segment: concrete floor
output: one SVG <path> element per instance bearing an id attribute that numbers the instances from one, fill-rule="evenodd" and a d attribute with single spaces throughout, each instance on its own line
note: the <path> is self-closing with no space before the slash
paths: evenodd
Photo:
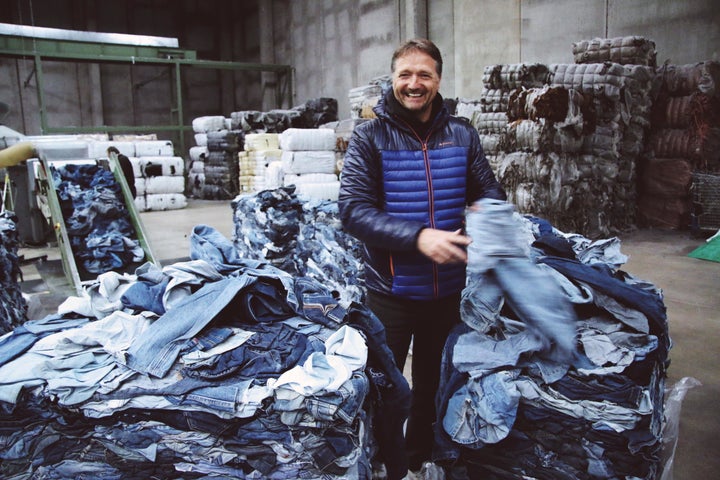
<path id="1" fill-rule="evenodd" d="M 720 458 L 717 454 L 720 441 L 720 416 L 715 409 L 720 401 L 720 312 L 720 296 L 716 293 L 720 280 L 720 264 L 691 258 L 686 255 L 705 241 L 685 231 L 639 230 L 620 237 L 622 250 L 630 258 L 622 269 L 638 278 L 651 282 L 663 290 L 673 345 L 670 355 L 671 359 L 668 386 L 685 377 L 692 377 L 703 385 L 689 390 L 682 404 L 679 439 L 675 456 L 673 475 L 662 480 L 691 480 L 713 478 L 720 469 Z M 189 257 L 189 235 L 196 224 L 210 225 L 231 240 L 234 228 L 230 202 L 190 200 L 186 209 L 160 212 L 144 212 L 140 214 L 148 240 L 155 258 L 165 265 Z M 46 248 L 23 248 L 20 252 L 26 260 L 23 270 L 26 293 L 32 294 L 30 318 L 40 318 L 73 292 L 62 276 L 62 271 L 51 274 L 48 264 L 57 264 L 60 257 L 58 249 L 50 246 Z M 35 260 L 43 256 L 47 254 L 47 261 Z"/>

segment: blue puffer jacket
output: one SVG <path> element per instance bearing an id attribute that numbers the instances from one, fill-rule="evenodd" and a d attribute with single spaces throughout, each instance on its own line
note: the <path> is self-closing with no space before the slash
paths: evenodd
<path id="1" fill-rule="evenodd" d="M 420 300 L 437 299 L 460 292 L 465 286 L 465 265 L 439 265 L 429 260 L 417 250 L 416 240 L 423 227 L 453 231 L 463 227 L 465 207 L 476 200 L 486 197 L 505 200 L 505 193 L 495 177 L 483 153 L 478 133 L 467 121 L 450 115 L 445 106 L 437 113 L 425 138 L 420 138 L 406 122 L 387 113 L 383 99 L 375 108 L 378 118 L 359 125 L 353 132 L 345 157 L 341 175 L 339 206 L 342 223 L 345 230 L 364 243 L 366 287 L 380 293 Z"/>

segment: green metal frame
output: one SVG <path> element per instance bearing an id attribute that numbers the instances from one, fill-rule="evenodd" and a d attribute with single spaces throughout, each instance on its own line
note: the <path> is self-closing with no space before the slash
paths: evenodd
<path id="1" fill-rule="evenodd" d="M 278 75 L 278 81 L 276 85 L 276 102 L 278 107 L 282 106 L 286 99 L 290 99 L 292 90 L 292 69 L 289 65 L 197 60 L 196 51 L 163 46 L 126 45 L 122 44 L 36 38 L 29 38 L 24 36 L 0 34 L 0 55 L 16 57 L 32 57 L 34 60 L 41 129 L 42 134 L 65 133 L 125 133 L 129 132 L 144 133 L 165 132 L 169 131 L 178 133 L 180 151 L 186 151 L 183 132 L 192 130 L 192 126 L 183 124 L 183 114 L 181 68 L 186 67 L 222 70 L 235 70 L 265 72 L 271 72 Z M 106 63 L 120 63 L 174 66 L 177 123 L 149 126 L 130 126 L 50 127 L 48 123 L 44 91 L 42 63 L 44 59 L 77 62 Z"/>
<path id="2" fill-rule="evenodd" d="M 93 280 L 83 281 L 75 259 L 57 191 L 52 174 L 53 161 L 47 159 L 43 153 L 38 156 L 39 164 L 36 179 L 41 194 L 46 197 L 51 217 L 52 224 L 58 243 L 64 272 L 67 279 L 78 294 L 82 294 L 84 286 L 93 283 Z M 119 165 L 116 155 L 114 153 L 107 159 L 79 159 L 78 162 L 87 162 L 92 161 L 111 172 L 121 188 L 123 199 L 138 242 L 144 253 L 144 263 L 149 262 L 161 267 L 161 263 L 155 256 L 151 248 L 145 228 L 135 206 L 131 192 Z M 61 160 L 60 163 L 73 163 L 73 160 Z"/>

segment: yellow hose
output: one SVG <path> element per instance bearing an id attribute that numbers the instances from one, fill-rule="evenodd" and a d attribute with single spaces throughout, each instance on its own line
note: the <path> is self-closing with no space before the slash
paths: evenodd
<path id="1" fill-rule="evenodd" d="M 16 165 L 28 159 L 36 156 L 36 150 L 30 142 L 20 142 L 2 150 L 0 150 L 0 168 L 4 168 Z"/>

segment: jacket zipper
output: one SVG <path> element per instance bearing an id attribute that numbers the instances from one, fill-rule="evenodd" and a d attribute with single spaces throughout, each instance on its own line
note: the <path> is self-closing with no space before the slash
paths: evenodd
<path id="1" fill-rule="evenodd" d="M 428 148 L 428 143 L 433 131 L 432 125 L 428 130 L 425 140 L 422 139 L 408 123 L 401 119 L 401 120 L 408 128 L 418 140 L 421 144 L 421 147 L 428 185 L 428 193 L 430 225 L 431 228 L 435 228 L 434 213 L 434 199 L 433 188 Z M 438 267 L 435 262 L 431 262 L 432 267 L 433 287 L 434 297 L 438 299 L 439 293 L 439 278 Z M 395 271 L 394 270 L 391 257 L 391 272 Z"/>

